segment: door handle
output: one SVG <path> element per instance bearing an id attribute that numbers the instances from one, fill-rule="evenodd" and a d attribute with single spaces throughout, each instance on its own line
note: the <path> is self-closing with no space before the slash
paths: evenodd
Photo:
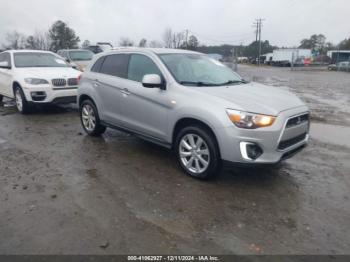
<path id="1" fill-rule="evenodd" d="M 131 94 L 127 88 L 125 88 L 121 90 L 122 93 L 126 95 L 130 95 Z"/>
<path id="2" fill-rule="evenodd" d="M 100 80 L 95 79 L 93 82 L 93 86 L 96 87 L 100 86 L 99 81 Z"/>

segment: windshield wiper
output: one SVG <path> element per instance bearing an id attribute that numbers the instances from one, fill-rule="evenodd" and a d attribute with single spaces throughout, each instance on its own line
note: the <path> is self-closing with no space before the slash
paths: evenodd
<path id="1" fill-rule="evenodd" d="M 226 85 L 235 84 L 244 83 L 248 83 L 244 80 L 229 80 L 229 81 L 219 84 L 222 85 Z"/>
<path id="2" fill-rule="evenodd" d="M 196 81 L 181 81 L 180 84 L 185 85 L 201 86 L 216 86 L 219 84 L 204 82 L 200 81 L 194 82 Z"/>

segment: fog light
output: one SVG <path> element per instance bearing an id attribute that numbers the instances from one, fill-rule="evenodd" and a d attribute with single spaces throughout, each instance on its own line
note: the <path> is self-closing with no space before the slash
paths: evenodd
<path id="1" fill-rule="evenodd" d="M 45 100 L 46 96 L 46 92 L 42 91 L 38 91 L 34 92 L 31 92 L 31 96 L 34 102 L 35 101 L 41 101 Z"/>
<path id="2" fill-rule="evenodd" d="M 258 145 L 254 143 L 250 142 L 242 142 L 240 143 L 240 147 L 241 153 L 243 158 L 247 160 L 255 160 L 262 155 L 263 151 L 261 147 Z"/>

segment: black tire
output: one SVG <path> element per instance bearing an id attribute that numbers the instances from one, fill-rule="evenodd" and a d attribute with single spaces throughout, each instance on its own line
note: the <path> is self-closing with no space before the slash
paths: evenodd
<path id="1" fill-rule="evenodd" d="M 194 178 L 206 180 L 219 174 L 221 170 L 222 163 L 218 146 L 215 138 L 213 134 L 206 127 L 198 125 L 193 126 L 189 126 L 184 128 L 177 134 L 175 142 L 175 146 L 174 148 L 178 162 L 183 171 L 190 176 Z M 201 138 L 205 143 L 209 151 L 209 155 L 208 159 L 206 159 L 209 163 L 207 167 L 204 171 L 200 172 L 194 172 L 190 170 L 186 167 L 181 158 L 180 151 L 180 144 L 183 139 L 186 139 L 186 135 L 191 135 L 193 134 Z M 193 157 L 187 156 L 191 159 Z"/>
<path id="2" fill-rule="evenodd" d="M 91 100 L 87 99 L 82 102 L 79 109 L 81 122 L 83 128 L 86 133 L 91 136 L 99 136 L 103 134 L 106 130 L 106 127 L 102 125 L 98 114 L 98 111 L 95 105 Z M 85 123 L 84 125 L 83 115 L 84 113 L 83 112 L 84 108 L 91 108 L 93 112 L 95 120 L 95 124 L 93 128 L 88 128 Z"/>
<path id="3" fill-rule="evenodd" d="M 23 91 L 21 87 L 20 86 L 16 86 L 14 89 L 14 93 L 16 104 L 16 106 L 19 112 L 23 114 L 27 114 L 31 112 L 31 107 L 29 103 L 27 101 Z M 18 103 L 19 102 L 17 98 L 17 93 L 19 94 L 21 98 L 21 102 L 22 106 L 19 106 Z"/>
<path id="4" fill-rule="evenodd" d="M 0 104 L 3 100 L 3 97 L 4 96 L 0 95 Z"/>

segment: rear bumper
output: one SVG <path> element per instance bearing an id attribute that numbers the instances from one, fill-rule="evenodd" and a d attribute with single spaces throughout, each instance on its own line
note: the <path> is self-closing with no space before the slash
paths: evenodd
<path id="1" fill-rule="evenodd" d="M 287 129 L 286 126 L 287 121 L 292 117 L 308 113 L 308 109 L 306 106 L 281 112 L 277 118 L 273 126 L 265 128 L 250 130 L 237 128 L 234 125 L 217 130 L 216 130 L 222 161 L 236 164 L 241 164 L 245 166 L 264 164 L 274 164 L 291 157 L 300 151 L 306 146 L 309 139 L 309 127 L 307 122 Z M 255 159 L 247 159 L 247 153 L 244 149 L 244 144 L 251 144 L 256 145 L 262 150 L 262 154 Z"/>

